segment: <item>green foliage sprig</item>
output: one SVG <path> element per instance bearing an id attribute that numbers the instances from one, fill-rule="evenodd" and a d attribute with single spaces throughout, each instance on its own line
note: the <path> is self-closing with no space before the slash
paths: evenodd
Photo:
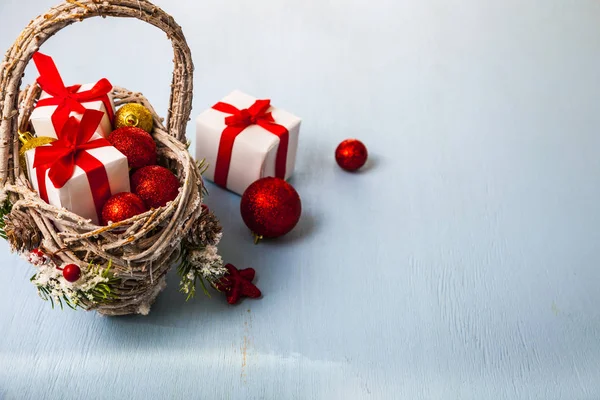
<path id="1" fill-rule="evenodd" d="M 181 279 L 180 286 L 180 292 L 187 294 L 186 301 L 188 301 L 194 297 L 196 293 L 196 287 L 197 281 L 199 281 L 203 289 L 204 294 L 210 298 L 211 297 L 203 277 L 194 271 L 194 267 L 189 257 L 189 251 L 184 245 L 176 262 L 178 265 L 177 271 Z"/>
<path id="2" fill-rule="evenodd" d="M 5 200 L 4 204 L 0 207 L 0 237 L 1 237 L 6 240 L 7 238 L 6 232 L 5 229 L 6 226 L 5 217 L 6 216 L 10 213 L 12 209 L 12 205 L 10 201 L 9 200 Z"/>
<path id="3" fill-rule="evenodd" d="M 62 273 L 53 262 L 46 264 L 40 266 L 38 272 L 32 276 L 30 280 L 37 288 L 39 296 L 46 301 L 50 301 L 53 309 L 57 303 L 64 310 L 63 304 L 74 310 L 78 307 L 87 308 L 91 305 L 110 302 L 117 297 L 112 288 L 120 284 L 120 279 L 111 272 L 112 263 L 110 260 L 108 265 L 105 269 L 98 265 L 89 264 L 87 269 L 82 275 L 79 281 L 73 284 L 69 283 L 62 277 Z"/>

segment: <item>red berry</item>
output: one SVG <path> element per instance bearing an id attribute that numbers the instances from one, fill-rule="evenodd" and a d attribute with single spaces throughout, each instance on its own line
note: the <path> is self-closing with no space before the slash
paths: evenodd
<path id="1" fill-rule="evenodd" d="M 81 271 L 80 267 L 75 264 L 69 264 L 64 267 L 62 272 L 64 277 L 67 281 L 72 283 L 78 281 L 81 276 Z"/>
<path id="2" fill-rule="evenodd" d="M 41 250 L 38 248 L 31 250 L 31 251 L 28 256 L 28 262 L 36 266 L 40 266 L 45 264 L 49 262 L 50 260 L 48 256 Z"/>
<path id="3" fill-rule="evenodd" d="M 46 255 L 38 248 L 31 250 L 31 255 L 38 257 L 43 257 Z"/>

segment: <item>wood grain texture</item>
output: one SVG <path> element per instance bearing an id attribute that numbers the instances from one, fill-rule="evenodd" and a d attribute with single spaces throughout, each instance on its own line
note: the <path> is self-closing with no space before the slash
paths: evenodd
<path id="1" fill-rule="evenodd" d="M 0 244 L 2 277 L 0 296 L 0 399 L 150 398 L 267 399 L 600 399 L 600 301 L 599 280 L 600 114 L 600 3 L 592 0 L 420 1 L 397 0 L 171 1 L 156 2 L 178 20 L 188 38 L 196 66 L 193 116 L 236 87 L 260 97 L 271 97 L 274 103 L 303 117 L 297 172 L 292 181 L 303 199 L 304 215 L 296 231 L 281 240 L 254 246 L 239 216 L 239 197 L 211 186 L 207 205 L 221 218 L 226 232 L 221 251 L 226 260 L 240 267 L 255 267 L 264 298 L 231 307 L 218 297 L 185 303 L 173 274 L 149 317 L 106 318 L 80 312 L 54 311 L 38 299 L 28 280 L 32 271 Z M 117 84 L 142 91 L 159 110 L 168 104 L 168 84 L 170 47 L 160 32 L 131 21 L 98 20 L 70 27 L 44 46 L 71 82 L 90 81 L 104 74 Z M 52 5 L 53 0 L 3 0 L 0 4 L 0 48 L 5 49 L 34 14 Z M 333 156 L 334 147 L 345 137 L 361 137 L 373 158 L 367 170 L 353 176 L 336 168 Z"/>

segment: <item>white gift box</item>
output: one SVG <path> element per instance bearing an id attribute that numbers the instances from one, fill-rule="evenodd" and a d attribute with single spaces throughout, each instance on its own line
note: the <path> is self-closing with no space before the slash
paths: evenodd
<path id="1" fill-rule="evenodd" d="M 31 123 L 38 137 L 43 136 L 48 137 L 59 138 L 52 122 L 51 118 L 58 106 L 57 105 L 37 106 L 32 112 L 30 118 Z M 112 124 L 103 101 L 99 100 L 98 101 L 84 102 L 81 103 L 85 108 L 104 112 L 104 116 L 96 132 L 106 138 L 112 131 Z M 78 92 L 82 92 L 93 88 L 95 83 L 81 85 Z M 108 97 L 112 110 L 113 116 L 115 109 L 112 94 L 109 92 Z M 53 97 L 43 90 L 39 100 Z M 74 116 L 80 121 L 83 115 L 72 111 L 68 116 Z"/>
<path id="2" fill-rule="evenodd" d="M 279 137 L 258 125 L 250 125 L 237 136 L 234 142 L 226 185 L 228 189 L 241 195 L 249 185 L 261 178 L 269 176 L 275 176 L 276 159 L 280 141 Z M 224 119 L 231 115 L 211 108 L 201 113 L 196 120 L 196 159 L 207 161 L 208 167 L 204 175 L 211 181 L 215 181 L 215 170 L 222 134 L 227 126 Z M 286 165 L 285 179 L 289 179 L 294 171 L 301 119 L 288 112 L 271 106 L 268 111 L 271 112 L 276 124 L 281 125 L 289 131 L 289 138 Z M 232 105 L 240 110 L 247 109 L 256 102 L 256 98 L 239 91 L 234 91 L 220 101 Z"/>
<path id="3" fill-rule="evenodd" d="M 60 189 L 56 188 L 49 177 L 49 169 L 45 174 L 45 180 L 48 197 L 48 203 L 59 208 L 64 208 L 84 218 L 89 219 L 95 224 L 99 225 L 98 212 L 95 206 L 89 181 L 85 171 L 77 165 L 69 181 Z M 85 151 L 103 164 L 107 174 L 110 188 L 112 195 L 124 192 L 130 192 L 129 170 L 127 158 L 112 145 Z M 33 167 L 36 149 L 25 152 L 29 178 L 35 190 L 39 192 L 39 186 L 36 171 Z M 99 134 L 95 133 L 91 140 L 100 138 Z"/>

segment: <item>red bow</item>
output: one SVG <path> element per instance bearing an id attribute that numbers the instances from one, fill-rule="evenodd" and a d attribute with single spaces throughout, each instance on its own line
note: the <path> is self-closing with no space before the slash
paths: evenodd
<path id="1" fill-rule="evenodd" d="M 71 112 L 83 114 L 86 109 L 81 103 L 95 101 L 103 101 L 108 116 L 111 121 L 113 120 L 113 110 L 109 99 L 107 95 L 113 89 L 112 85 L 108 80 L 104 78 L 100 80 L 90 89 L 85 91 L 79 92 L 81 85 L 65 86 L 56 66 L 51 57 L 38 52 L 33 55 L 34 62 L 41 76 L 36 80 L 41 88 L 52 97 L 39 100 L 36 107 L 54 105 L 58 106 L 51 118 L 57 135 L 63 130 L 63 126 L 67 121 Z"/>
<path id="2" fill-rule="evenodd" d="M 236 137 L 246 129 L 249 125 L 258 125 L 279 137 L 280 142 L 276 158 L 275 175 L 280 178 L 285 179 L 289 138 L 289 131 L 283 126 L 276 123 L 271 112 L 266 112 L 270 107 L 270 100 L 257 100 L 254 104 L 247 109 L 240 110 L 228 103 L 219 102 L 211 108 L 231 115 L 225 118 L 225 123 L 227 126 L 223 132 L 220 140 L 217 159 L 215 166 L 215 171 L 214 182 L 221 186 L 226 187 L 227 180 L 231 159 L 233 147 Z"/>
<path id="3" fill-rule="evenodd" d="M 87 152 L 88 150 L 111 146 L 107 139 L 101 138 L 90 141 L 102 119 L 104 115 L 102 111 L 85 110 L 80 123 L 74 116 L 68 119 L 59 135 L 59 139 L 48 146 L 36 147 L 33 167 L 36 171 L 39 192 L 42 199 L 48 202 L 48 196 L 45 181 L 46 171 L 50 170 L 48 176 L 56 188 L 61 189 L 71 178 L 77 165 L 82 168 L 87 175 L 97 212 L 101 213 L 101 208 L 111 195 L 110 186 L 107 173 L 103 164 Z"/>

